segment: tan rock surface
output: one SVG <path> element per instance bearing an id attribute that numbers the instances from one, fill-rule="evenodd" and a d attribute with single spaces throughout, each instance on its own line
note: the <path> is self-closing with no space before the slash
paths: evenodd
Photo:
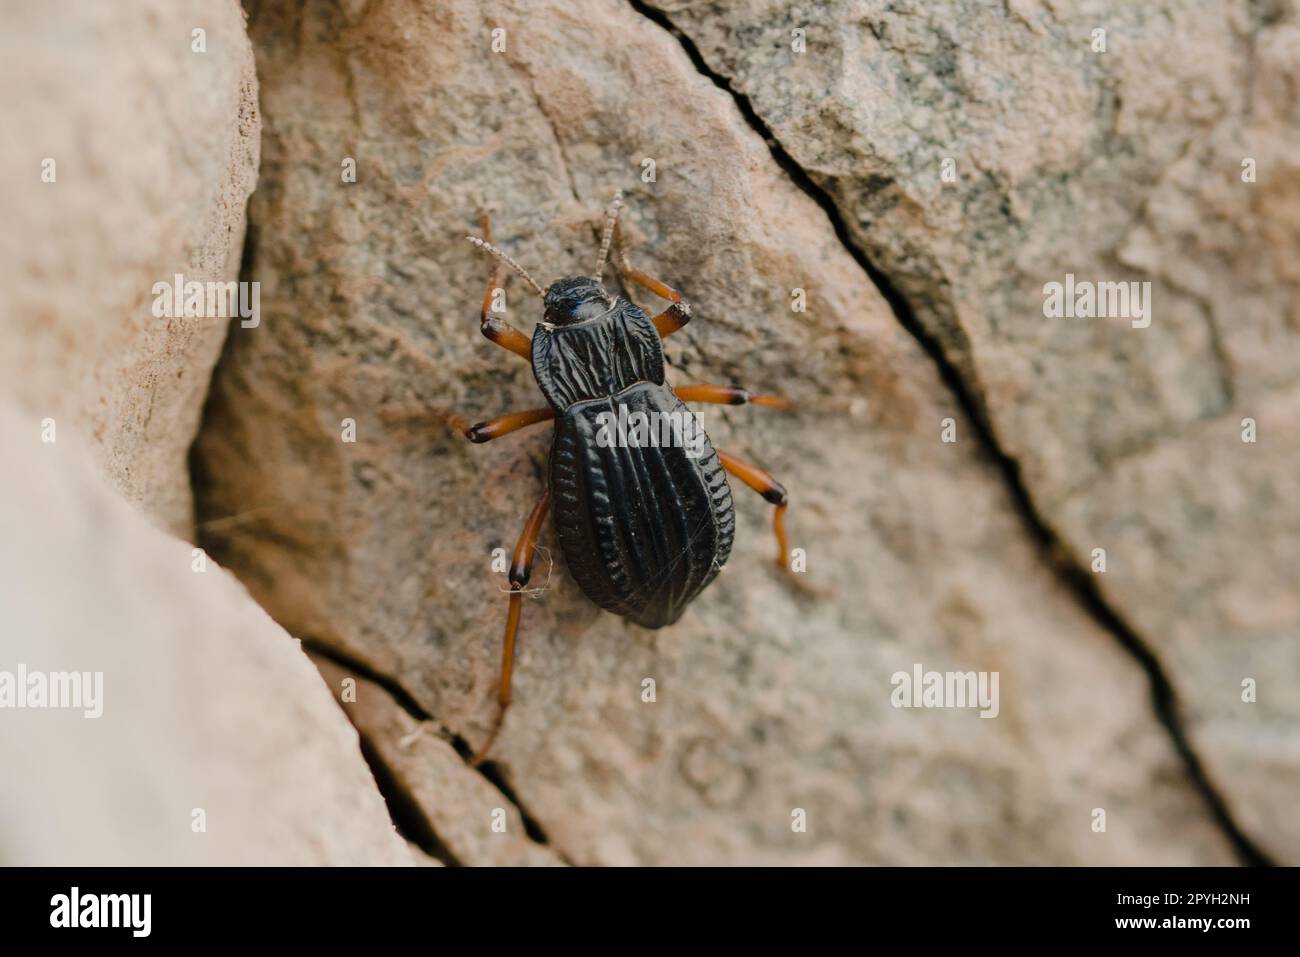
<path id="1" fill-rule="evenodd" d="M 256 181 L 260 124 L 252 54 L 236 0 L 148 0 L 126 4 L 89 4 L 66 0 L 19 0 L 6 4 L 0 40 L 0 84 L 6 91 L 5 144 L 0 153 L 0 339 L 0 380 L 37 424 L 53 418 L 60 441 L 86 445 L 116 488 L 173 533 L 192 535 L 192 509 L 186 459 L 228 319 L 154 318 L 155 282 L 235 280 L 243 242 L 245 202 Z M 205 30 L 206 52 L 192 50 L 194 29 Z"/>
<path id="2" fill-rule="evenodd" d="M 1109 550 L 1100 592 L 1166 666 L 1195 748 L 1255 841 L 1292 861 L 1300 854 L 1300 824 L 1291 811 L 1300 777 L 1300 658 L 1293 649 L 1300 622 L 1300 571 L 1294 386 L 1300 374 L 1300 160 L 1300 17 L 1295 3 L 1119 3 L 831 2 L 811 5 L 769 0 L 739 5 L 663 0 L 654 4 L 695 45 L 708 68 L 746 97 L 775 138 L 834 204 L 853 241 L 898 288 L 988 418 L 1000 448 L 1014 458 L 1036 508 L 1084 568 L 1098 546 Z M 1151 325 L 1140 329 L 1124 318 L 1045 319 L 1044 284 L 1079 280 L 1151 282 Z M 1256 705 L 1242 703 L 1242 680 L 1270 674 Z M 1243 445 L 1239 433 L 1247 416 L 1259 424 L 1259 446 Z M 792 50 L 792 30 L 804 30 L 806 52 Z"/>
<path id="3" fill-rule="evenodd" d="M 431 721 L 405 710 L 388 690 L 345 666 L 318 655 L 313 657 L 329 687 L 365 741 L 371 761 L 392 779 L 392 789 L 407 801 L 412 830 L 431 853 L 446 861 L 469 866 L 508 865 L 555 866 L 563 863 L 541 836 L 531 835 L 519 808 L 478 770 L 472 768 L 457 751 L 453 742 Z"/>
<path id="4" fill-rule="evenodd" d="M 197 573 L 192 547 L 161 533 L 110 489 L 74 442 L 41 443 L 25 414 L 0 405 L 0 439 L 9 455 L 0 479 L 0 604 L 4 609 L 0 673 L 101 672 L 100 717 L 85 717 L 85 709 L 0 708 L 0 865 L 264 864 L 408 864 L 412 858 L 396 834 L 351 729 L 301 648 L 255 604 L 235 578 L 211 561 Z"/>
<path id="5" fill-rule="evenodd" d="M 569 581 L 547 530 L 538 601 L 526 602 L 514 706 L 494 755 L 503 779 L 544 829 L 552 849 L 574 863 L 1229 863 L 1233 857 L 1153 714 L 1144 673 L 1053 574 L 953 396 L 839 240 L 821 210 L 788 180 L 727 95 L 698 73 L 673 37 L 622 4 L 558 4 L 308 4 L 301 17 L 275 4 L 253 5 L 251 24 L 265 111 L 264 164 L 251 215 L 259 234 L 251 271 L 263 284 L 263 326 L 233 339 L 219 369 L 198 453 L 200 506 L 211 546 L 283 625 L 397 684 L 431 720 L 429 750 L 401 767 L 410 795 L 455 840 L 491 795 L 456 796 L 466 772 L 440 737 L 482 741 L 492 713 L 506 581 L 490 569 L 492 549 L 511 546 L 538 489 L 544 429 L 473 448 L 442 430 L 430 411 L 450 407 L 477 417 L 541 404 L 525 364 L 484 342 L 474 327 L 489 264 L 464 241 L 482 201 L 494 210 L 497 239 L 542 279 L 591 268 L 598 215 L 616 185 L 629 191 L 628 228 L 640 266 L 677 284 L 697 305 L 694 324 L 668 343 L 673 383 L 720 381 L 785 391 L 805 401 L 804 412 L 703 409 L 716 444 L 766 465 L 792 490 L 791 530 L 827 600 L 800 597 L 770 570 L 769 508 L 738 487 L 739 542 L 725 573 L 671 630 L 649 633 L 594 609 Z M 891 676 L 920 662 L 928 669 L 1000 672 L 1000 716 L 891 708 Z M 529 329 L 537 307 L 517 283 L 509 287 L 509 318 Z M 493 859 L 527 860 L 536 850 L 521 844 Z M 808 312 L 790 311 L 794 288 L 808 293 Z M 492 29 L 505 29 L 505 52 L 492 53 Z M 1095 808 L 1107 810 L 1107 831 L 1092 831 Z M 391 737 L 401 715 L 374 718 Z M 643 679 L 656 680 L 655 702 L 642 700 Z M 795 810 L 807 812 L 807 832 L 791 829 Z M 347 158 L 356 160 L 356 183 L 340 176 Z M 939 441 L 950 416 L 958 441 Z"/>

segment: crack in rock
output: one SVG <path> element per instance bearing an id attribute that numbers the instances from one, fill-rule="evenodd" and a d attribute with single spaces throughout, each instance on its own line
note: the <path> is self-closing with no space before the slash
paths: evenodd
<path id="1" fill-rule="evenodd" d="M 469 763 L 470 750 L 467 744 L 426 713 L 396 680 L 316 641 L 303 641 L 313 661 L 360 736 L 363 751 L 399 833 L 435 859 L 451 867 L 469 864 L 570 863 L 551 842 L 539 822 L 523 807 L 499 770 L 487 762 L 477 768 Z M 443 784 L 447 793 L 431 794 L 427 781 L 417 779 L 411 768 L 427 769 L 431 760 L 452 776 L 464 777 L 467 770 L 489 787 L 494 798 L 506 801 L 507 808 L 486 808 L 483 786 Z M 485 813 L 480 819 L 466 820 L 466 809 L 505 811 L 504 832 L 491 832 L 491 814 Z M 509 839 L 511 817 L 531 849 Z M 341 681 L 353 680 L 351 700 L 340 699 Z M 508 844 L 503 848 L 493 847 L 491 842 Z"/>
<path id="2" fill-rule="evenodd" d="M 1087 612 L 1128 652 L 1147 675 L 1155 713 L 1183 762 L 1187 776 L 1244 864 L 1263 865 L 1274 863 L 1238 825 L 1220 789 L 1210 779 L 1183 726 L 1176 694 L 1157 656 L 1120 613 L 1105 600 L 1093 579 L 1074 559 L 1036 506 L 1020 474 L 1020 463 L 1006 452 L 997 440 L 977 386 L 971 387 L 940 341 L 919 322 L 905 297 L 853 239 L 833 196 L 817 184 L 786 149 L 743 91 L 709 65 L 696 43 L 662 10 L 642 0 L 628 0 L 632 8 L 673 35 L 698 71 L 731 97 L 743 118 L 768 147 L 778 166 L 824 210 L 840 243 L 866 273 L 888 303 L 898 321 L 934 362 L 942 379 L 974 427 L 979 442 L 998 467 L 1027 531 L 1046 561 Z"/>

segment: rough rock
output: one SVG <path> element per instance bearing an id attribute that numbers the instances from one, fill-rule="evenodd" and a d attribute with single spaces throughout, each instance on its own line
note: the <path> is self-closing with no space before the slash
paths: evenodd
<path id="1" fill-rule="evenodd" d="M 164 535 L 110 489 L 76 443 L 42 444 L 24 414 L 0 406 L 0 437 L 9 453 L 0 481 L 0 596 L 6 614 L 0 673 L 101 672 L 98 717 L 85 717 L 85 709 L 0 707 L 0 762 L 7 783 L 0 790 L 0 863 L 8 865 L 299 864 L 406 864 L 412 857 L 396 833 L 348 723 L 300 647 L 255 604 L 235 578 L 209 560 L 201 572 L 192 546 Z"/>
<path id="2" fill-rule="evenodd" d="M 146 0 L 126 5 L 77 3 L 73 0 L 19 0 L 6 4 L 0 40 L 0 83 L 7 92 L 4 150 L 0 154 L 4 217 L 0 240 L 0 383 L 14 394 L 39 430 L 51 418 L 60 442 L 84 444 L 121 493 L 174 533 L 192 536 L 192 509 L 186 459 L 228 320 L 154 317 L 154 283 L 172 283 L 176 274 L 202 282 L 236 279 L 243 241 L 245 205 L 256 179 L 260 125 L 252 53 L 237 0 Z M 206 52 L 192 50 L 194 29 L 205 30 Z"/>
<path id="3" fill-rule="evenodd" d="M 1157 655 L 1175 687 L 1193 746 L 1252 838 L 1278 856 L 1300 856 L 1300 824 L 1291 811 L 1300 776 L 1295 730 L 1300 718 L 1300 659 L 1292 652 L 1300 616 L 1300 551 L 1294 387 L 1300 372 L 1300 276 L 1294 251 L 1300 242 L 1300 20 L 1295 2 L 1053 4 L 843 0 L 813 5 L 767 0 L 739 5 L 662 0 L 652 5 L 695 45 L 708 68 L 747 99 L 772 136 L 834 204 L 853 242 L 893 283 L 959 374 L 1002 449 L 1014 459 L 1035 507 L 1084 568 L 1098 546 L 1107 549 L 1108 569 L 1097 581 L 1104 597 Z M 1082 281 L 1151 283 L 1150 327 L 1136 329 L 1128 318 L 1044 318 L 1045 285 L 1069 274 Z M 1258 422 L 1259 445 L 1241 443 L 1242 419 Z M 1241 701 L 1246 677 L 1262 681 L 1258 703 Z M 804 31 L 805 52 L 793 50 L 794 30 Z"/>
<path id="4" fill-rule="evenodd" d="M 410 714 L 384 687 L 323 656 L 315 655 L 315 661 L 327 683 L 364 740 L 373 766 L 381 767 L 415 819 L 408 825 L 419 837 L 422 852 L 448 863 L 473 866 L 504 865 L 554 866 L 564 863 L 543 841 L 530 834 L 521 811 L 493 782 L 468 764 L 442 730 L 423 716 Z"/>
<path id="5" fill-rule="evenodd" d="M 721 381 L 793 394 L 804 406 L 791 415 L 756 408 L 700 410 L 716 444 L 769 467 L 792 491 L 791 529 L 822 599 L 791 589 L 771 567 L 770 508 L 738 486 L 739 539 L 728 568 L 674 628 L 650 633 L 596 610 L 575 589 L 546 529 L 535 600 L 526 603 L 513 706 L 493 756 L 497 775 L 543 828 L 554 851 L 572 863 L 1230 863 L 1232 854 L 1153 714 L 1145 674 L 1054 574 L 953 395 L 841 242 L 821 209 L 789 179 L 725 93 L 697 71 L 674 38 L 626 5 L 589 2 L 438 6 L 393 2 L 250 7 L 265 122 L 261 182 L 250 213 L 258 239 L 249 268 L 263 284 L 263 326 L 233 338 L 219 366 L 197 451 L 199 506 L 210 546 L 286 629 L 400 688 L 429 719 L 422 753 L 400 767 L 407 793 L 451 845 L 481 823 L 484 794 L 445 793 L 440 783 L 467 773 L 443 741 L 482 742 L 491 719 L 507 584 L 491 567 L 493 548 L 510 548 L 536 495 L 547 444 L 544 428 L 473 448 L 438 423 L 439 409 L 480 417 L 541 404 L 525 363 L 483 341 L 474 326 L 490 264 L 465 241 L 482 204 L 493 210 L 496 240 L 543 279 L 592 268 L 599 215 L 615 186 L 628 191 L 627 232 L 637 265 L 674 283 L 696 303 L 694 324 L 667 343 L 673 383 Z M 1000 672 L 1000 715 L 891 707 L 891 676 L 921 663 L 926 669 Z M 507 317 L 529 330 L 538 306 L 517 281 L 509 287 Z M 385 703 L 375 722 L 389 739 L 407 724 Z M 525 860 L 536 848 L 504 843 L 495 860 Z M 807 312 L 791 311 L 793 289 L 807 292 Z M 504 29 L 505 51 L 492 52 L 493 29 Z M 1094 832 L 1095 809 L 1106 810 L 1107 830 Z M 655 679 L 654 702 L 643 701 L 644 678 Z M 949 418 L 958 440 L 940 441 Z"/>

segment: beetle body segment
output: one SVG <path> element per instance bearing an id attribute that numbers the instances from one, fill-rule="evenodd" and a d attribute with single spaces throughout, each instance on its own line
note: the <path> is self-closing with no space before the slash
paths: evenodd
<path id="1" fill-rule="evenodd" d="M 604 411 L 617 416 L 620 403 L 630 412 L 645 412 L 652 420 L 663 414 L 682 416 L 692 415 L 665 384 L 642 381 L 610 396 L 578 402 L 557 419 L 550 461 L 550 483 L 553 513 L 561 549 L 571 572 L 585 594 L 599 606 L 651 629 L 675 623 L 688 604 L 712 581 L 729 557 L 736 525 L 732 497 L 721 462 L 706 435 L 700 432 L 698 445 L 672 444 L 658 447 L 601 443 L 599 415 Z"/>
<path id="2" fill-rule="evenodd" d="M 547 401 L 561 414 L 575 403 L 591 399 L 606 398 L 638 382 L 664 383 L 662 342 L 651 320 L 643 310 L 625 299 L 611 299 L 595 317 L 555 326 L 548 319 L 539 325 L 533 337 L 531 359 L 534 375 Z"/>

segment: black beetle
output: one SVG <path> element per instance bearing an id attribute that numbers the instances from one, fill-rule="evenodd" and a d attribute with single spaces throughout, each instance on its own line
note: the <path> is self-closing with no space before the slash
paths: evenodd
<path id="1" fill-rule="evenodd" d="M 452 422 L 473 442 L 485 442 L 532 424 L 555 420 L 547 489 L 530 514 L 515 549 L 509 575 L 511 585 L 496 720 L 474 763 L 480 763 L 494 743 L 510 700 L 513 659 L 523 591 L 530 578 L 540 528 L 549 509 L 553 512 L 560 547 L 570 570 L 584 594 L 601 607 L 650 629 L 670 625 L 716 576 L 729 556 L 736 524 L 727 471 L 774 504 L 779 568 L 789 571 L 783 518 L 788 503 L 785 489 L 767 473 L 713 447 L 684 401 L 790 407 L 788 400 L 731 386 L 697 385 L 673 389 L 665 384 L 662 340 L 690 322 L 691 308 L 676 290 L 632 267 L 623 253 L 617 218 L 623 202 L 619 193 L 608 210 L 595 275 L 560 278 L 543 290 L 521 266 L 491 243 L 489 219 L 482 217 L 483 238 L 466 237 L 497 259 L 481 309 L 481 332 L 492 342 L 528 360 L 549 407 L 504 415 L 472 426 L 455 416 Z M 490 314 L 495 290 L 501 286 L 509 265 L 544 301 L 544 315 L 532 338 Z M 607 291 L 601 279 L 612 243 L 623 278 L 670 302 L 667 308 L 652 318 L 637 304 Z"/>

